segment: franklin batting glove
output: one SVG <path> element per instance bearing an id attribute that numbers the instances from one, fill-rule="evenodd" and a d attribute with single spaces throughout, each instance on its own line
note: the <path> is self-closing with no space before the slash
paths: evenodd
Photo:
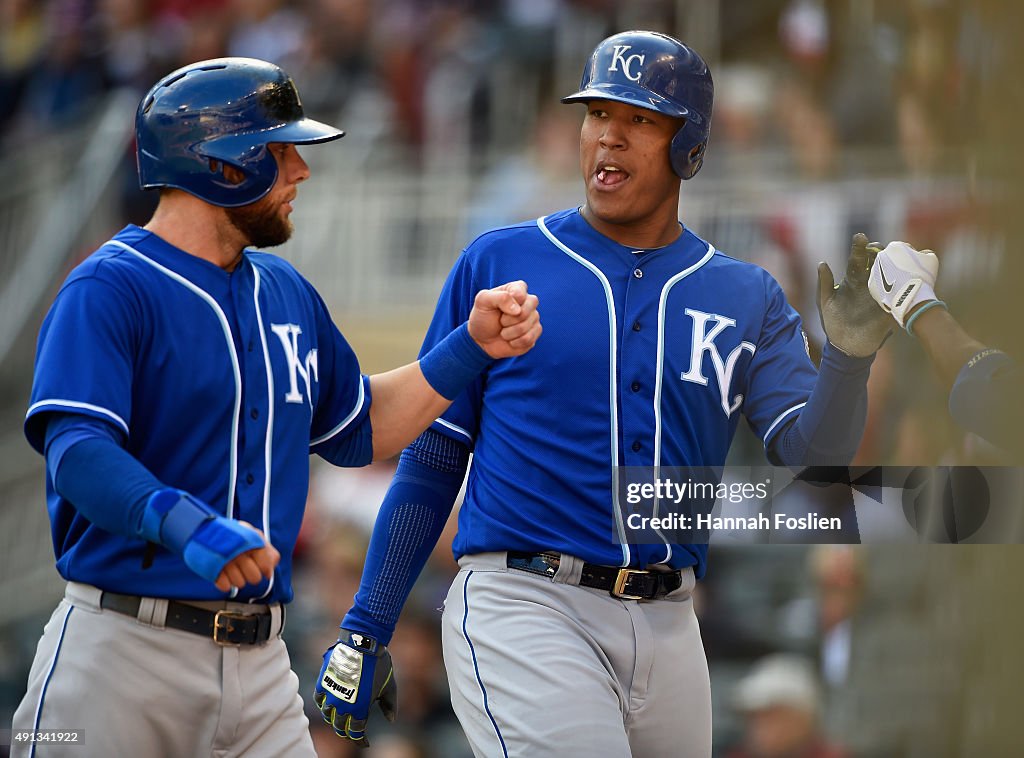
<path id="1" fill-rule="evenodd" d="M 871 270 L 868 284 L 871 295 L 880 306 L 892 315 L 901 327 L 906 327 L 907 318 L 917 305 L 937 299 L 934 288 L 939 266 L 938 257 L 929 250 L 919 251 L 907 243 L 900 241 L 892 241 L 877 256 Z"/>
<path id="2" fill-rule="evenodd" d="M 386 647 L 367 635 L 342 629 L 337 643 L 327 650 L 314 692 L 314 700 L 325 721 L 331 725 L 339 736 L 353 741 L 364 748 L 370 746 L 366 734 L 366 725 L 372 703 L 378 701 L 384 716 L 393 723 L 397 709 L 397 690 L 391 657 Z"/>

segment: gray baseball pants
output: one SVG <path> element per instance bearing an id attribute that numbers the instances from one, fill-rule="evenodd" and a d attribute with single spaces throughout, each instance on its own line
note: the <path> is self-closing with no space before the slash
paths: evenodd
<path id="1" fill-rule="evenodd" d="M 164 627 L 167 600 L 143 600 L 138 619 L 99 607 L 100 589 L 70 582 L 64 597 L 46 625 L 30 673 L 28 689 L 14 716 L 13 730 L 55 729 L 84 731 L 78 745 L 13 745 L 12 758 L 31 756 L 140 756 L 155 757 L 315 756 L 295 676 L 280 632 L 282 625 L 281 605 L 272 606 L 272 637 L 263 645 L 221 646 L 208 637 Z M 232 603 L 195 603 L 204 607 L 251 613 L 266 610 L 267 606 Z"/>
<path id="2" fill-rule="evenodd" d="M 709 674 L 692 602 L 693 570 L 686 570 L 682 587 L 663 598 L 650 601 L 621 600 L 605 591 L 578 586 L 582 560 L 564 555 L 553 579 L 507 567 L 504 552 L 463 556 L 461 568 L 448 593 L 442 621 L 443 649 L 454 709 L 478 758 L 514 756 L 572 758 L 708 758 L 711 754 L 711 704 Z"/>

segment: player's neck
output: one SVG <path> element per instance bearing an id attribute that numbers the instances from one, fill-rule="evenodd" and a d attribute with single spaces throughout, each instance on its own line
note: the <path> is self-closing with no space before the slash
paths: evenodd
<path id="1" fill-rule="evenodd" d="M 613 223 L 600 218 L 585 204 L 581 209 L 581 215 L 599 233 L 624 246 L 640 249 L 653 249 L 666 246 L 677 240 L 681 233 L 681 229 L 678 219 L 674 216 L 651 216 L 627 223 Z"/>
<path id="2" fill-rule="evenodd" d="M 228 222 L 223 210 L 184 193 L 176 192 L 163 196 L 153 216 L 144 228 L 160 237 L 171 245 L 228 271 L 233 270 L 238 263 L 246 242 L 239 231 Z"/>

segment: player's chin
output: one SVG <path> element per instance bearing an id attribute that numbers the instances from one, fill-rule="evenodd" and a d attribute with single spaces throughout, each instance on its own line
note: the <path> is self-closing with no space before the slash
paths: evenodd
<path id="1" fill-rule="evenodd" d="M 623 197 L 611 197 L 601 194 L 588 194 L 587 199 L 588 208 L 594 216 L 604 223 L 613 224 L 621 224 L 630 221 L 634 213 L 633 204 Z"/>

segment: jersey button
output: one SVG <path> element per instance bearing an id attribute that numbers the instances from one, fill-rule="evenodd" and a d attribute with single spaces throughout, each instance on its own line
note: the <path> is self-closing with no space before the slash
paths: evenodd
<path id="1" fill-rule="evenodd" d="M 634 441 L 632 444 L 631 449 L 635 452 L 639 452 L 641 448 L 641 443 L 638 441 Z"/>
<path id="2" fill-rule="evenodd" d="M 252 473 L 248 473 L 245 478 L 246 483 L 250 485 L 254 483 L 255 479 L 254 475 Z"/>
<path id="3" fill-rule="evenodd" d="M 638 320 L 633 323 L 632 327 L 633 331 L 637 332 L 641 331 L 641 325 L 639 321 Z"/>
<path id="4" fill-rule="evenodd" d="M 640 279 L 643 277 L 643 273 L 641 269 L 637 268 L 638 269 L 634 269 L 633 274 L 635 278 Z"/>
<path id="5" fill-rule="evenodd" d="M 630 388 L 634 393 L 639 391 L 641 387 L 640 383 L 635 381 L 631 384 Z"/>
<path id="6" fill-rule="evenodd" d="M 254 408 L 253 407 L 250 411 L 250 415 L 251 419 L 255 420 L 259 418 L 259 413 L 258 409 Z"/>

